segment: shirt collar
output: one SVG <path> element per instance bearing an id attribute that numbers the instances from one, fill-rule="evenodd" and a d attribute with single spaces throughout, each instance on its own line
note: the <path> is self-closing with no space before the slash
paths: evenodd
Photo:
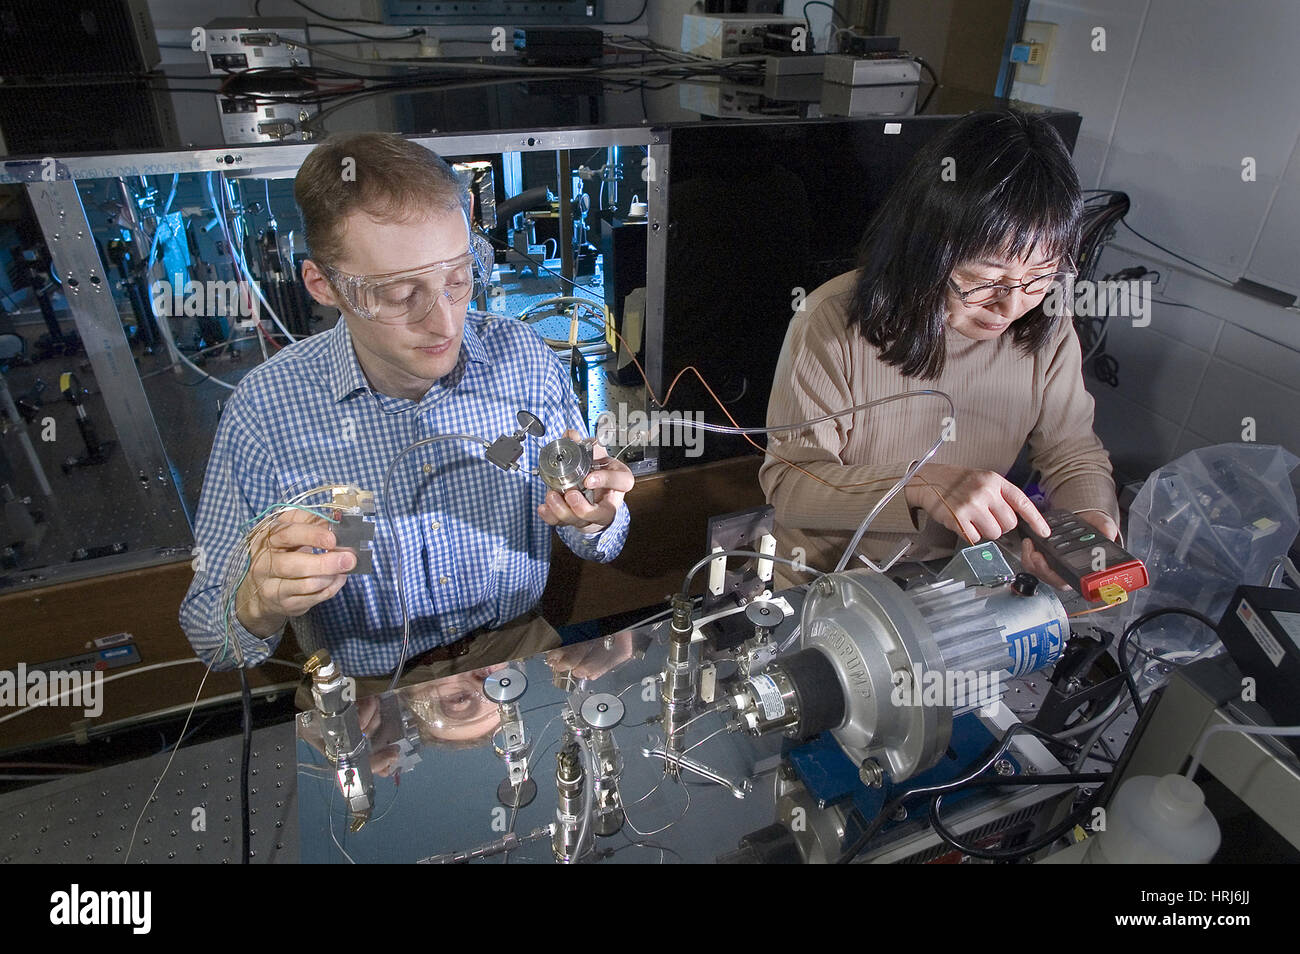
<path id="1" fill-rule="evenodd" d="M 330 333 L 331 337 L 328 348 L 328 372 L 331 391 L 336 401 L 341 401 L 359 390 L 371 390 L 356 356 L 345 318 L 341 314 L 338 321 Z M 490 361 L 485 345 L 476 330 L 484 319 L 481 315 L 473 313 L 467 315 L 462 337 L 461 360 L 445 381 L 450 387 L 463 378 L 464 364 L 468 361 L 483 364 Z"/>
<path id="2" fill-rule="evenodd" d="M 479 363 L 488 363 L 489 359 L 486 348 L 476 330 L 487 320 L 492 320 L 479 313 L 472 312 L 467 314 L 462 339 L 462 349 L 467 360 Z"/>
<path id="3" fill-rule="evenodd" d="M 330 333 L 331 337 L 328 348 L 328 372 L 330 389 L 336 401 L 341 401 L 358 390 L 368 390 L 369 386 L 357 359 L 347 327 L 346 320 L 341 314 L 337 323 Z"/>

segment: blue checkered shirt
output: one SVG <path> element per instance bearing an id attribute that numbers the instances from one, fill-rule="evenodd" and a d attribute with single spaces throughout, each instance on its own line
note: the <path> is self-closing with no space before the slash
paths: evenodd
<path id="1" fill-rule="evenodd" d="M 224 408 L 204 481 L 196 525 L 198 570 L 180 610 L 181 625 L 200 658 L 210 662 L 225 638 L 225 617 L 219 591 L 245 523 L 268 507 L 321 484 L 352 484 L 375 492 L 378 505 L 372 575 L 353 574 L 338 594 L 292 622 L 301 647 L 308 652 L 325 647 L 348 675 L 392 673 L 398 663 L 403 634 L 395 554 L 400 542 L 411 631 L 409 658 L 482 628 L 495 628 L 534 608 L 547 585 L 553 530 L 536 514 L 548 488 L 534 472 L 542 444 L 571 428 L 587 433 L 563 364 L 531 329 L 514 319 L 472 313 L 467 317 L 458 364 L 418 402 L 380 394 L 367 384 L 343 319 L 331 330 L 296 342 L 248 374 Z M 436 434 L 463 433 L 491 440 L 517 429 L 517 410 L 532 410 L 547 427 L 544 439 L 526 438 L 519 471 L 506 472 L 485 460 L 485 447 L 465 441 L 438 441 L 408 453 L 395 468 L 389 500 L 381 500 L 384 473 L 397 455 L 413 441 Z M 608 529 L 588 536 L 572 526 L 558 529 L 562 540 L 580 557 L 604 563 L 619 555 L 630 520 L 625 503 Z M 264 639 L 248 632 L 231 613 L 231 629 L 249 666 L 273 653 L 283 632 Z M 228 650 L 214 668 L 232 668 L 234 654 Z"/>

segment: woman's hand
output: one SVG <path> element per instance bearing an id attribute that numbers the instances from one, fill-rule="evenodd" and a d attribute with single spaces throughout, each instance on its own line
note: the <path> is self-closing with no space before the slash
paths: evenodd
<path id="1" fill-rule="evenodd" d="M 950 465 L 933 463 L 923 466 L 903 490 L 909 507 L 919 508 L 970 544 L 996 539 L 1016 527 L 1022 519 L 1041 535 L 1049 535 L 1050 528 L 1032 501 L 1017 487 L 996 473 Z"/>
<path id="2" fill-rule="evenodd" d="M 1024 539 L 1022 543 L 1021 554 L 1021 561 L 1023 568 L 1054 588 L 1061 589 L 1070 589 L 1069 585 L 1053 571 L 1029 539 Z M 1118 538 L 1119 527 L 1105 512 L 1097 510 L 1082 510 L 1075 515 L 1093 526 L 1103 535 L 1114 542 Z"/>

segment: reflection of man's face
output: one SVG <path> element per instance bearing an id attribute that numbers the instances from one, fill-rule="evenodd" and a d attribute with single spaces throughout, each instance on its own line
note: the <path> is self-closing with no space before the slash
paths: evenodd
<path id="1" fill-rule="evenodd" d="M 483 685 L 487 675 L 507 667 L 500 664 L 450 676 L 405 690 L 407 704 L 420 723 L 422 734 L 432 741 L 466 741 L 482 739 L 486 742 L 500 725 L 499 709 L 484 695 Z"/>

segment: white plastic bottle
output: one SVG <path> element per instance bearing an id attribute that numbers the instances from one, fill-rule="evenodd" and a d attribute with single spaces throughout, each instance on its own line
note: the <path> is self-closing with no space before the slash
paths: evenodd
<path id="1" fill-rule="evenodd" d="M 1221 835 L 1218 824 L 1205 805 L 1204 794 L 1195 783 L 1181 775 L 1170 774 L 1162 777 L 1136 775 L 1121 786 L 1106 811 L 1106 828 L 1091 839 L 1083 863 L 1207 864 L 1218 850 Z"/>

